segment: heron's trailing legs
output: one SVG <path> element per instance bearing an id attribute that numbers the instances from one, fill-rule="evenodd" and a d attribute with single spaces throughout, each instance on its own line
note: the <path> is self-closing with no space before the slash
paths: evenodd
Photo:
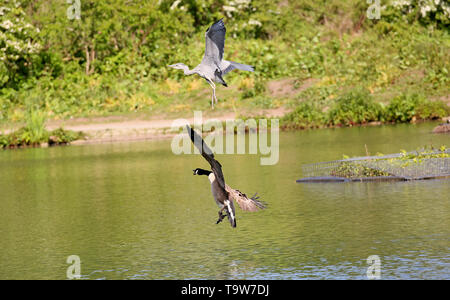
<path id="1" fill-rule="evenodd" d="M 211 86 L 213 90 L 211 104 L 212 104 L 212 108 L 214 108 L 214 100 L 217 104 L 218 101 L 215 94 L 215 89 L 216 87 L 214 83 L 215 82 L 209 81 L 208 82 Z"/>

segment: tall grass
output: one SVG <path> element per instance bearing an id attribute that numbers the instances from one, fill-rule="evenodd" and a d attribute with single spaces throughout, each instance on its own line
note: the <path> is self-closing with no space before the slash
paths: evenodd
<path id="1" fill-rule="evenodd" d="M 48 132 L 45 127 L 46 118 L 45 113 L 39 110 L 30 109 L 27 115 L 26 124 L 23 130 L 21 138 L 25 144 L 37 144 L 48 139 Z"/>

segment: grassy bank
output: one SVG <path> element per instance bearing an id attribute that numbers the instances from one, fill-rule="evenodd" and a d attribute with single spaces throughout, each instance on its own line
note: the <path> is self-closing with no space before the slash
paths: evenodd
<path id="1" fill-rule="evenodd" d="M 375 121 L 386 122 L 405 122 L 421 119 L 431 119 L 448 115 L 450 55 L 450 41 L 448 17 L 441 6 L 422 17 L 420 4 L 412 1 L 410 7 L 395 7 L 391 4 L 386 5 L 379 20 L 367 19 L 368 4 L 360 0 L 342 1 L 245 1 L 241 3 L 226 1 L 187 1 L 176 5 L 171 1 L 132 3 L 124 1 L 81 1 L 81 20 L 67 18 L 67 2 L 56 0 L 38 2 L 23 0 L 18 8 L 12 0 L 5 2 L 0 15 L 0 48 L 5 49 L 0 58 L 0 123 L 25 123 L 30 109 L 38 111 L 48 119 L 67 119 L 77 117 L 131 114 L 161 115 L 170 116 L 198 110 L 210 110 L 210 88 L 202 79 L 194 76 L 186 77 L 180 72 L 167 68 L 168 63 L 183 62 L 192 67 L 200 62 L 204 49 L 204 30 L 216 19 L 225 17 L 227 32 L 225 59 L 255 65 L 255 73 L 232 71 L 226 78 L 230 88 L 219 87 L 217 93 L 219 100 L 216 111 L 234 111 L 243 115 L 265 109 L 282 107 L 295 111 L 283 119 L 285 128 L 309 128 L 358 124 Z"/>

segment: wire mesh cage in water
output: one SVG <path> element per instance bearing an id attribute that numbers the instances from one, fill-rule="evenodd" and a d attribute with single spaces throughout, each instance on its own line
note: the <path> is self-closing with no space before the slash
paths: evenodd
<path id="1" fill-rule="evenodd" d="M 406 180 L 414 180 L 450 177 L 450 149 L 442 151 L 416 151 L 386 155 L 359 157 L 333 161 L 302 165 L 303 177 L 296 182 L 336 182 L 359 181 L 383 181 Z"/>

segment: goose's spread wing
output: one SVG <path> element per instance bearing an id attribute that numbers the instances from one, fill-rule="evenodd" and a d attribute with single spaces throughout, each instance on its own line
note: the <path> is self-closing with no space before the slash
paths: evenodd
<path id="1" fill-rule="evenodd" d="M 226 29 L 222 19 L 221 19 L 208 28 L 205 34 L 205 38 L 206 42 L 204 59 L 211 60 L 218 66 L 222 60 L 224 51 Z"/>
<path id="2" fill-rule="evenodd" d="M 190 137 L 195 146 L 200 152 L 201 154 L 209 163 L 217 181 L 224 192 L 226 191 L 225 186 L 224 178 L 221 167 L 221 164 L 215 159 L 211 149 L 209 148 L 200 135 L 196 132 L 188 125 L 186 125 L 187 130 Z"/>
<path id="3" fill-rule="evenodd" d="M 241 209 L 245 211 L 255 212 L 261 209 L 265 209 L 266 205 L 257 199 L 259 199 L 260 198 L 256 194 L 250 198 L 245 194 L 239 191 L 240 190 L 235 190 L 230 187 L 226 184 L 226 190 L 229 194 L 229 198 L 236 201 Z"/>

